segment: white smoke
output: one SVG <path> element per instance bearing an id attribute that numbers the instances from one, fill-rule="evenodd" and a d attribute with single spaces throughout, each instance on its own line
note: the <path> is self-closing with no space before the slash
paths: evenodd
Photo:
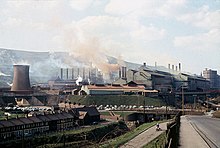
<path id="1" fill-rule="evenodd" d="M 20 60 L 22 61 L 14 62 L 13 61 L 13 65 L 29 65 L 30 66 L 31 65 L 30 62 L 29 62 L 25 60 Z"/>
<path id="2" fill-rule="evenodd" d="M 5 76 L 10 77 L 12 75 L 3 74 L 5 73 L 0 72 L 0 76 Z"/>
<path id="3" fill-rule="evenodd" d="M 80 81 L 81 83 L 83 79 L 82 78 L 82 77 L 78 76 L 76 82 L 77 85 L 79 85 Z"/>
<path id="4" fill-rule="evenodd" d="M 7 86 L 8 84 L 10 87 L 14 84 L 12 83 L 11 83 L 7 82 Z"/>

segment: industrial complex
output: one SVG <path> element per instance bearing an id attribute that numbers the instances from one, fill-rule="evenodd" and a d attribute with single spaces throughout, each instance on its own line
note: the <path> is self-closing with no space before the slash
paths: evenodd
<path id="1" fill-rule="evenodd" d="M 210 103 L 205 101 L 206 97 L 218 93 L 220 88 L 219 81 L 220 76 L 218 75 L 216 71 L 205 69 L 202 76 L 193 75 L 182 71 L 180 62 L 177 66 L 172 65 L 172 69 L 170 65 L 165 70 L 161 70 L 156 67 L 147 66 L 145 62 L 144 64 L 134 69 L 119 65 L 117 71 L 109 73 L 108 79 L 110 80 L 106 81 L 101 70 L 94 68 L 60 68 L 60 72 L 46 83 L 41 83 L 31 84 L 29 76 L 29 71 L 30 65 L 13 65 L 13 83 L 11 87 L 0 88 L 0 104 L 5 112 L 5 120 L 0 120 L 0 139 L 5 140 L 21 139 L 26 136 L 36 136 L 51 132 L 57 132 L 63 130 L 70 130 L 80 126 L 95 124 L 100 121 L 101 117 L 99 112 L 98 109 L 115 110 L 133 110 L 140 111 L 140 113 L 134 113 L 125 119 L 132 123 L 137 120 L 139 122 L 150 122 L 156 119 L 158 120 L 170 117 L 177 112 L 182 103 L 182 108 L 185 108 L 184 103 L 190 102 Z M 163 110 L 156 110 L 157 113 L 148 111 L 148 114 L 145 113 L 145 109 L 150 109 L 154 107 L 146 106 L 144 98 L 144 104 L 138 102 L 139 107 L 133 104 L 129 106 L 122 105 L 118 106 L 113 104 L 97 106 L 94 102 L 86 106 L 77 102 L 72 102 L 68 99 L 71 96 L 137 96 L 137 101 L 139 101 L 138 96 L 154 98 L 159 98 L 165 100 L 166 104 L 174 106 L 178 109 L 170 112 L 168 116 L 167 106 L 165 114 Z M 110 111 L 111 117 L 103 116 L 102 117 L 103 118 L 116 121 L 123 118 Z M 8 118 L 12 113 L 20 114 L 21 113 L 26 115 L 22 117 Z M 178 102 L 184 94 L 185 100 L 177 106 Z"/>

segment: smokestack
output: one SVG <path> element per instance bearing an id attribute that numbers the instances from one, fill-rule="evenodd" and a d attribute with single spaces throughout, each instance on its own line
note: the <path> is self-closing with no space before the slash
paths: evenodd
<path id="1" fill-rule="evenodd" d="M 85 78 L 85 68 L 83 68 L 83 81 Z"/>
<path id="2" fill-rule="evenodd" d="M 178 66 L 176 66 L 176 71 L 178 71 Z"/>
<path id="3" fill-rule="evenodd" d="M 172 68 L 171 67 L 170 63 L 169 65 L 168 63 L 168 69 Z"/>
<path id="4" fill-rule="evenodd" d="M 74 68 L 72 68 L 72 81 L 74 78 Z"/>
<path id="5" fill-rule="evenodd" d="M 66 70 L 66 77 L 68 81 L 68 67 Z"/>
<path id="6" fill-rule="evenodd" d="M 122 78 L 126 78 L 126 67 L 122 67 Z"/>
<path id="7" fill-rule="evenodd" d="M 61 70 L 61 79 L 63 79 L 63 68 L 59 69 Z"/>
<path id="8" fill-rule="evenodd" d="M 174 70 L 174 65 L 172 65 L 172 70 Z"/>
<path id="9" fill-rule="evenodd" d="M 157 62 L 155 62 L 155 67 L 157 67 Z"/>
<path id="10" fill-rule="evenodd" d="M 122 78 L 124 78 L 124 67 L 122 67 Z"/>
<path id="11" fill-rule="evenodd" d="M 122 74 L 121 73 L 121 68 L 119 66 L 119 77 L 120 79 Z"/>
<path id="12" fill-rule="evenodd" d="M 143 66 L 146 67 L 146 63 L 144 61 Z"/>
<path id="13" fill-rule="evenodd" d="M 31 89 L 30 85 L 29 72 L 29 65 L 14 65 L 13 68 L 14 66 L 14 71 L 13 84 L 11 90 L 12 91 L 30 91 Z"/>
<path id="14" fill-rule="evenodd" d="M 179 71 L 181 71 L 181 63 L 179 63 Z"/>

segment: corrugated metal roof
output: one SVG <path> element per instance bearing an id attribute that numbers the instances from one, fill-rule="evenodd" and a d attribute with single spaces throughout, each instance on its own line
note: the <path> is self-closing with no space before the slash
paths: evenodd
<path id="1" fill-rule="evenodd" d="M 16 125 L 7 120 L 1 120 L 0 123 L 2 125 L 5 127 L 11 127 Z"/>
<path id="2" fill-rule="evenodd" d="M 35 122 L 29 119 L 30 118 L 23 117 L 21 118 L 17 118 L 25 124 L 31 124 Z"/>
<path id="3" fill-rule="evenodd" d="M 23 122 L 18 119 L 10 119 L 9 121 L 11 122 L 15 125 L 24 125 L 24 122 Z"/>
<path id="4" fill-rule="evenodd" d="M 45 122 L 50 121 L 50 119 L 44 115 L 39 115 L 36 117 L 43 121 L 47 121 Z"/>
<path id="5" fill-rule="evenodd" d="M 117 90 L 130 89 L 143 89 L 146 87 L 142 86 L 138 85 L 139 86 L 131 86 L 127 85 L 119 86 L 111 86 L 107 85 L 106 87 L 106 85 L 102 86 L 88 85 L 88 87 L 87 85 L 88 89 L 93 90 L 91 89 L 102 90 L 109 90 L 109 89 L 113 90 Z"/>
<path id="6" fill-rule="evenodd" d="M 35 116 L 30 117 L 28 118 L 34 122 L 39 122 L 37 123 L 42 122 L 43 122 L 43 121 Z"/>
<path id="7" fill-rule="evenodd" d="M 74 118 L 74 116 L 68 113 L 64 112 L 61 113 L 61 114 L 68 118 Z"/>

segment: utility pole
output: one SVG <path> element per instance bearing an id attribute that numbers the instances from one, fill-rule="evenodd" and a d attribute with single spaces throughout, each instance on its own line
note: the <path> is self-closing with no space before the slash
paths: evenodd
<path id="1" fill-rule="evenodd" d="M 183 85 L 182 88 L 182 115 L 184 115 L 184 96 Z"/>
<path id="2" fill-rule="evenodd" d="M 144 99 L 144 119 L 143 117 L 144 120 L 144 124 L 145 122 L 145 96 Z"/>
<path id="3" fill-rule="evenodd" d="M 196 99 L 197 95 L 193 95 L 194 99 L 194 110 L 196 110 Z"/>
<path id="4" fill-rule="evenodd" d="M 167 115 L 168 117 L 167 112 L 168 112 L 167 109 L 168 104 L 167 97 L 169 96 L 165 96 L 166 101 L 165 99 L 166 103 L 166 120 L 168 119 Z"/>

